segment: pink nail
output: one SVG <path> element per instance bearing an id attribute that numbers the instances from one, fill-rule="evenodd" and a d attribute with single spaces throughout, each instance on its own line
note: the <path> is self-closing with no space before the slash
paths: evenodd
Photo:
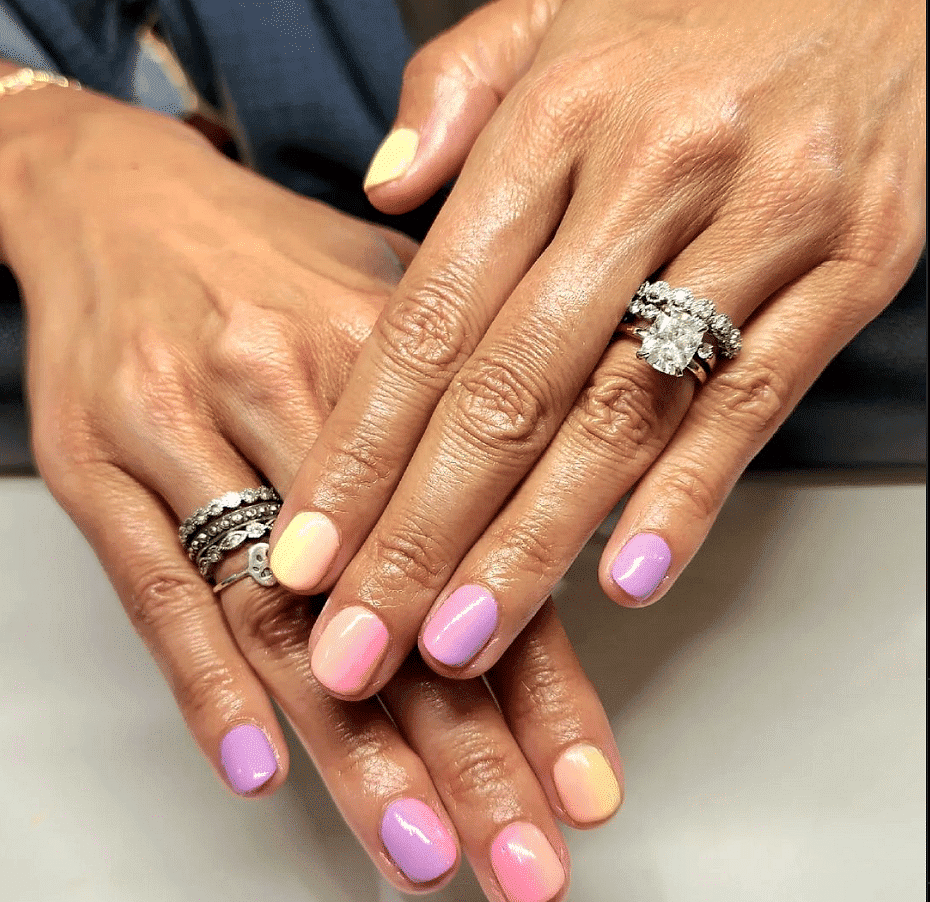
<path id="1" fill-rule="evenodd" d="M 341 611 L 328 623 L 312 652 L 311 668 L 318 681 L 333 692 L 344 695 L 353 695 L 362 690 L 375 668 L 387 646 L 389 635 L 386 627 L 379 617 L 366 607 L 352 606 Z"/>
<path id="2" fill-rule="evenodd" d="M 493 841 L 491 849 L 491 863 L 501 887 L 511 902 L 548 902 L 563 888 L 565 881 L 565 872 L 561 861 L 543 833 L 534 825 L 523 822 L 516 822 L 505 827 Z"/>

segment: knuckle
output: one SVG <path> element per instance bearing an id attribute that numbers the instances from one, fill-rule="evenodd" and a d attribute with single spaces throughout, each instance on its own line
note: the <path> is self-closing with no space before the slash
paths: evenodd
<path id="1" fill-rule="evenodd" d="M 792 394 L 791 381 L 789 377 L 765 362 L 757 360 L 750 366 L 737 370 L 725 367 L 714 375 L 707 385 L 714 385 L 714 407 L 727 423 L 755 442 L 766 438 L 773 433 L 790 411 Z"/>
<path id="2" fill-rule="evenodd" d="M 240 705 L 240 695 L 235 674 L 221 662 L 216 660 L 198 661 L 195 671 L 172 677 L 172 689 L 179 707 L 186 715 L 189 720 L 197 721 L 203 715 L 209 716 L 218 711 L 235 711 Z"/>
<path id="3" fill-rule="evenodd" d="M 449 790 L 454 797 L 464 800 L 499 796 L 504 795 L 518 768 L 515 754 L 492 740 L 473 723 L 457 731 L 454 741 L 447 747 L 455 753 L 448 754 L 444 763 Z"/>
<path id="4" fill-rule="evenodd" d="M 313 622 L 311 599 L 292 595 L 282 589 L 264 589 L 247 580 L 247 596 L 234 605 L 224 605 L 234 634 L 241 649 L 248 657 L 269 654 L 278 659 L 306 650 Z M 231 595 L 235 587 L 231 587 L 226 593 Z"/>
<path id="5" fill-rule="evenodd" d="M 437 538 L 437 531 L 409 524 L 401 529 L 392 531 L 388 534 L 376 536 L 373 541 L 373 556 L 377 564 L 379 576 L 392 586 L 405 587 L 412 585 L 427 590 L 433 590 L 445 580 L 451 568 L 452 558 Z"/>
<path id="6" fill-rule="evenodd" d="M 548 650 L 538 642 L 522 647 L 519 687 L 508 697 L 508 717 L 515 722 L 545 723 L 548 733 L 562 739 L 567 739 L 583 733 L 579 701 L 592 691 L 586 680 L 556 664 Z"/>
<path id="7" fill-rule="evenodd" d="M 721 97 L 702 95 L 694 97 L 684 97 L 672 95 L 649 115 L 643 133 L 644 144 L 639 152 L 643 155 L 642 171 L 658 176 L 661 183 L 673 186 L 681 184 L 711 170 L 728 169 L 740 155 L 744 142 L 745 126 L 741 125 L 740 100 L 729 96 Z"/>
<path id="8" fill-rule="evenodd" d="M 795 129 L 782 133 L 767 154 L 763 167 L 763 179 L 753 179 L 751 191 L 753 208 L 763 208 L 771 223 L 770 228 L 796 234 L 801 223 L 820 226 L 817 231 L 821 238 L 833 233 L 846 208 L 845 167 L 833 129 L 828 123 L 815 121 L 798 125 Z"/>
<path id="9" fill-rule="evenodd" d="M 299 351 L 300 338 L 294 319 L 280 312 L 264 308 L 257 317 L 255 308 L 251 303 L 228 304 L 224 325 L 209 347 L 210 363 L 214 372 L 229 384 L 233 385 L 238 393 L 254 403 L 268 405 L 293 397 L 299 388 L 295 373 L 304 373 L 312 361 Z"/>
<path id="10" fill-rule="evenodd" d="M 715 517 L 724 500 L 724 493 L 717 485 L 705 465 L 697 461 L 684 459 L 679 461 L 674 469 L 663 475 L 661 482 L 661 497 L 679 498 L 683 500 L 693 513 L 695 518 L 700 522 L 710 521 Z"/>
<path id="11" fill-rule="evenodd" d="M 476 334 L 469 328 L 462 309 L 464 297 L 475 297 L 473 279 L 462 266 L 444 265 L 412 290 L 403 293 L 387 307 L 375 326 L 377 341 L 394 365 L 419 378 L 430 380 L 444 377 L 466 355 L 469 334 Z"/>
<path id="12" fill-rule="evenodd" d="M 628 463 L 637 459 L 645 447 L 658 440 L 663 430 L 664 416 L 664 405 L 654 385 L 647 384 L 648 373 L 636 376 L 632 370 L 611 369 L 596 372 L 581 396 L 571 418 L 573 427 L 581 433 L 586 445 L 593 444 L 608 451 L 613 459 L 621 458 Z"/>
<path id="13" fill-rule="evenodd" d="M 190 574 L 184 574 L 160 567 L 147 569 L 138 574 L 124 603 L 131 620 L 142 634 L 148 636 L 161 634 L 165 630 L 173 629 L 176 623 L 189 612 L 197 595 L 202 593 L 202 587 L 194 582 Z"/>
<path id="14" fill-rule="evenodd" d="M 380 797 L 396 788 L 400 789 L 409 784 L 409 775 L 401 764 L 397 763 L 396 737 L 383 722 L 360 716 L 348 716 L 345 707 L 329 697 L 324 697 L 320 703 L 327 732 L 331 735 L 339 751 L 339 757 L 334 766 L 336 775 L 341 783 L 350 786 L 359 786 L 362 792 L 370 791 Z"/>
<path id="15" fill-rule="evenodd" d="M 195 393 L 193 387 L 194 378 L 190 361 L 177 344 L 170 341 L 160 332 L 144 327 L 137 335 L 135 341 L 127 344 L 126 351 L 117 366 L 112 385 L 117 409 L 129 423 L 137 424 L 141 423 L 170 433 L 184 411 L 189 410 Z"/>
<path id="16" fill-rule="evenodd" d="M 548 64 L 526 78 L 517 99 L 517 122 L 522 123 L 522 130 L 531 144 L 541 141 L 550 145 L 554 142 L 571 145 L 582 138 L 593 123 L 603 116 L 607 108 L 605 87 L 613 81 L 602 77 L 596 51 L 587 56 L 584 61 L 566 60 Z"/>
<path id="17" fill-rule="evenodd" d="M 493 570 L 498 573 L 507 574 L 519 573 L 521 581 L 526 575 L 547 576 L 564 569 L 562 544 L 551 536 L 550 518 L 531 514 L 517 523 L 507 523 L 506 530 L 497 531 L 489 536 L 495 549 Z"/>
<path id="18" fill-rule="evenodd" d="M 474 443 L 485 449 L 500 451 L 532 446 L 534 438 L 539 435 L 541 422 L 548 412 L 550 406 L 544 397 L 544 392 L 524 373 L 524 368 L 514 362 L 480 360 L 469 364 L 467 371 L 463 371 L 450 389 L 446 403 L 450 406 L 453 422 Z"/>
<path id="19" fill-rule="evenodd" d="M 327 484 L 332 495 L 323 502 L 334 510 L 343 509 L 346 504 L 353 504 L 361 489 L 377 485 L 384 486 L 392 484 L 397 477 L 393 460 L 385 456 L 383 443 L 366 434 L 352 434 L 336 447 L 327 450 L 324 470 L 327 475 Z"/>

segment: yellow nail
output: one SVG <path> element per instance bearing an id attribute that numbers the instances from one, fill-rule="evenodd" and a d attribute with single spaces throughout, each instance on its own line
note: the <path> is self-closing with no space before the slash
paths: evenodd
<path id="1" fill-rule="evenodd" d="M 276 578 L 285 586 L 297 591 L 308 591 L 315 588 L 328 571 L 339 549 L 339 536 L 335 526 L 329 518 L 318 512 L 304 512 L 296 515 L 287 526 L 271 553 L 269 564 Z"/>
<path id="2" fill-rule="evenodd" d="M 380 145 L 371 162 L 363 185 L 366 191 L 371 188 L 401 177 L 406 173 L 413 161 L 418 147 L 419 137 L 417 132 L 408 128 L 400 128 L 391 132 Z"/>
<path id="3" fill-rule="evenodd" d="M 588 743 L 580 743 L 567 748 L 555 763 L 553 773 L 555 786 L 568 814 L 578 823 L 592 823 L 604 820 L 616 812 L 621 802 L 620 787 L 614 772 L 600 750 Z"/>

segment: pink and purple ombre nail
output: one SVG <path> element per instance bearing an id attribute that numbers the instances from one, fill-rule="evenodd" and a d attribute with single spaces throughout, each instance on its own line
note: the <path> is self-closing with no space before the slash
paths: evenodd
<path id="1" fill-rule="evenodd" d="M 401 798 L 388 805 L 381 822 L 380 835 L 386 849 L 393 860 L 412 883 L 426 883 L 436 880 L 451 869 L 455 863 L 457 855 L 455 840 L 432 809 L 421 801 L 411 798 Z"/>
<path id="2" fill-rule="evenodd" d="M 230 784 L 237 794 L 246 794 L 254 791 L 268 782 L 277 771 L 277 762 L 271 746 L 264 732 L 259 728 L 250 724 L 243 724 L 230 730 L 222 739 L 220 749 L 222 764 Z"/>
<path id="3" fill-rule="evenodd" d="M 671 560 L 671 549 L 662 537 L 648 533 L 641 533 L 633 537 L 624 545 L 611 566 L 610 573 L 612 579 L 623 591 L 638 601 L 644 601 L 652 595 L 667 574 Z"/>
<path id="4" fill-rule="evenodd" d="M 498 607 L 493 595 L 488 590 L 476 585 L 465 585 L 456 590 L 438 608 L 428 623 L 423 634 L 423 645 L 432 657 L 446 666 L 457 667 L 467 663 L 479 653 L 495 631 L 498 620 Z"/>

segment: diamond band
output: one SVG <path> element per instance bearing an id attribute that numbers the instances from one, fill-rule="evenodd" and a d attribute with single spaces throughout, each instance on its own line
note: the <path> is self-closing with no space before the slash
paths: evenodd
<path id="1" fill-rule="evenodd" d="M 178 532 L 179 540 L 205 579 L 212 583 L 216 568 L 224 558 L 248 542 L 264 538 L 271 532 L 282 503 L 279 494 L 272 487 L 263 486 L 256 488 L 248 488 L 238 492 L 227 492 L 198 510 L 181 525 Z M 273 582 L 264 582 L 258 578 L 258 558 L 250 550 L 250 562 L 255 572 L 245 571 L 239 576 L 250 575 L 262 585 L 275 585 L 274 577 L 264 573 L 262 578 Z M 262 543 L 267 554 L 267 543 Z"/>
<path id="2" fill-rule="evenodd" d="M 727 358 L 734 358 L 741 350 L 741 334 L 725 313 L 718 312 L 712 302 L 705 298 L 696 298 L 688 288 L 672 288 L 664 281 L 644 282 L 636 292 L 621 323 L 620 333 L 641 339 L 641 346 L 636 355 L 659 371 L 679 378 L 688 370 L 701 382 L 705 381 L 718 355 Z M 645 320 L 648 325 L 643 327 L 631 326 L 636 319 Z"/>

